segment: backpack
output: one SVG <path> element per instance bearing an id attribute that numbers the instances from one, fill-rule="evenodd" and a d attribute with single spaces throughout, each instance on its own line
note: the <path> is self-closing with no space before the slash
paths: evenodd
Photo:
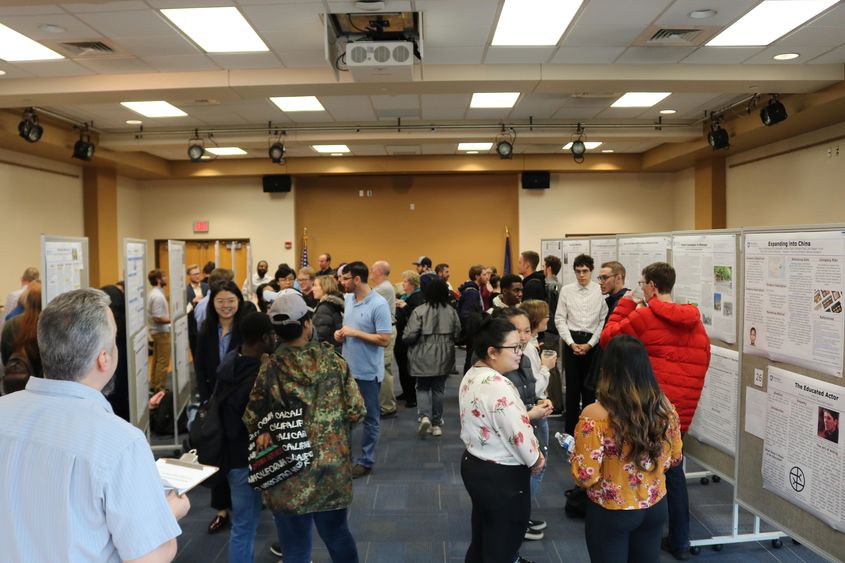
<path id="1" fill-rule="evenodd" d="M 28 380 L 34 373 L 32 365 L 25 353 L 21 352 L 13 352 L 4 366 L 4 375 L 2 383 L 3 391 L 3 395 L 22 390 L 26 387 Z"/>
<path id="2" fill-rule="evenodd" d="M 470 287 L 461 292 L 457 304 L 457 310 L 461 327 L 459 338 L 457 342 L 458 345 L 467 345 L 472 339 L 472 337 L 477 331 L 480 324 L 481 318 L 478 314 L 475 314 L 471 311 L 465 311 L 464 306 L 468 294 L 472 289 L 476 295 L 472 298 L 480 299 L 480 292 L 475 288 Z"/>
<path id="3" fill-rule="evenodd" d="M 224 468 L 228 462 L 227 457 L 226 438 L 220 411 L 225 399 L 237 389 L 238 385 L 227 386 L 222 388 L 218 385 L 207 402 L 198 409 L 190 429 L 189 439 L 191 448 L 196 450 L 199 463 Z M 220 470 L 210 478 L 203 482 L 204 486 L 213 487 L 222 483 L 226 478 L 227 471 Z"/>
<path id="4" fill-rule="evenodd" d="M 558 334 L 556 326 L 554 322 L 555 312 L 556 314 L 559 298 L 559 285 L 557 289 L 552 289 L 547 283 L 545 286 L 546 301 L 549 307 L 550 318 L 546 332 L 554 334 Z"/>
<path id="5" fill-rule="evenodd" d="M 174 417 L 173 398 L 173 394 L 171 390 L 167 390 L 158 407 L 150 410 L 149 423 L 151 433 L 161 436 L 173 436 L 173 423 Z M 187 431 L 187 408 L 180 415 L 178 421 L 178 432 L 183 433 Z"/>

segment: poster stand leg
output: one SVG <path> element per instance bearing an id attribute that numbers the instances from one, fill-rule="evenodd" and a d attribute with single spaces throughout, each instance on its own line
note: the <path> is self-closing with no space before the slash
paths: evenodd
<path id="1" fill-rule="evenodd" d="M 711 479 L 714 483 L 718 483 L 721 481 L 721 477 L 717 474 L 711 471 L 707 470 L 692 472 L 686 472 L 686 456 L 684 456 L 683 463 L 685 478 L 687 482 L 690 482 L 698 480 L 701 485 L 708 485 Z"/>
<path id="2" fill-rule="evenodd" d="M 760 532 L 760 518 L 755 514 L 753 532 L 743 534 L 739 533 L 739 506 L 735 501 L 732 506 L 732 517 L 731 534 L 723 536 L 715 536 L 708 538 L 690 541 L 690 550 L 693 555 L 698 554 L 703 546 L 712 546 L 715 551 L 720 551 L 725 544 L 731 544 L 771 540 L 773 548 L 779 548 L 783 545 L 781 538 L 786 537 L 785 533 L 780 531 L 766 532 Z"/>

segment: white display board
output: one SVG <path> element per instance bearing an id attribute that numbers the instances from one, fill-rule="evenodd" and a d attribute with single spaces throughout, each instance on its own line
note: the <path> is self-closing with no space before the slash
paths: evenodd
<path id="1" fill-rule="evenodd" d="M 833 436 L 824 433 L 825 415 L 829 418 L 833 412 L 838 422 L 845 407 L 845 394 L 842 387 L 769 365 L 768 372 L 766 426 L 762 464 L 763 487 L 801 507 L 838 531 L 845 531 L 845 485 L 842 481 L 845 471 L 845 438 L 838 435 Z"/>
<path id="2" fill-rule="evenodd" d="M 735 455 L 739 377 L 739 351 L 711 345 L 711 359 L 705 380 L 704 388 L 688 433 L 703 443 L 710 445 L 732 456 Z"/>
<path id="3" fill-rule="evenodd" d="M 186 294 L 187 286 L 185 282 L 185 273 L 186 269 L 185 260 L 185 245 L 184 241 L 180 241 L 168 240 L 168 265 L 170 278 L 168 282 L 170 289 L 170 311 L 171 319 L 186 314 Z"/>
<path id="4" fill-rule="evenodd" d="M 618 260 L 626 268 L 626 285 L 633 288 L 640 279 L 644 267 L 655 262 L 668 262 L 668 251 L 671 247 L 671 237 L 664 235 L 654 235 L 638 237 L 618 237 Z"/>
<path id="5" fill-rule="evenodd" d="M 673 296 L 674 302 L 695 304 L 701 312 L 702 321 L 709 336 L 731 344 L 736 342 L 738 281 L 737 262 L 737 234 L 703 234 L 699 235 L 676 235 L 672 237 L 672 262 L 677 275 Z"/>
<path id="6" fill-rule="evenodd" d="M 148 333 L 145 326 L 143 329 L 130 338 L 127 353 L 129 364 L 127 373 L 131 377 L 130 384 L 130 416 L 133 424 L 141 429 L 146 430 L 149 420 L 149 392 Z"/>
<path id="7" fill-rule="evenodd" d="M 618 244 L 616 237 L 607 237 L 603 238 L 594 238 L 590 239 L 590 255 L 594 258 L 596 273 L 600 270 L 602 264 L 611 261 L 617 261 Z"/>
<path id="8" fill-rule="evenodd" d="M 191 381 L 189 354 L 188 323 L 186 314 L 182 316 L 172 322 L 172 340 L 174 348 L 173 355 L 174 381 L 174 389 L 178 391 L 174 393 L 179 399 L 178 405 L 181 407 L 185 405 L 190 397 Z"/>
<path id="9" fill-rule="evenodd" d="M 845 343 L 845 317 L 843 313 L 845 286 L 845 234 L 841 231 L 752 233 L 745 235 L 744 353 L 787 362 L 842 378 L 843 350 Z"/>
<path id="10" fill-rule="evenodd" d="M 126 302 L 125 306 L 127 333 L 130 337 L 146 326 L 146 241 L 124 238 L 124 278 Z"/>
<path id="11" fill-rule="evenodd" d="M 149 386 L 148 345 L 148 331 L 146 321 L 146 263 L 147 241 L 138 239 L 123 238 L 124 260 L 124 279 L 125 313 L 127 349 L 127 374 L 129 382 L 130 421 L 144 432 L 147 428 L 149 419 L 148 392 Z"/>
<path id="12" fill-rule="evenodd" d="M 42 307 L 44 307 L 57 296 L 68 291 L 89 287 L 88 241 L 87 237 L 65 237 L 41 235 L 41 267 L 43 283 L 42 290 Z"/>
<path id="13" fill-rule="evenodd" d="M 577 281 L 575 277 L 573 266 L 574 259 L 581 254 L 590 254 L 590 243 L 589 239 L 563 239 L 561 242 L 561 257 L 562 265 L 559 277 L 562 285 L 566 285 Z"/>

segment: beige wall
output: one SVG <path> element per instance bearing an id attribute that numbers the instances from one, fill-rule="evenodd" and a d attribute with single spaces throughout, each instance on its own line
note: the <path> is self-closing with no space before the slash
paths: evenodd
<path id="1" fill-rule="evenodd" d="M 251 240 L 254 264 L 260 259 L 267 259 L 273 269 L 280 261 L 298 265 L 294 250 L 284 250 L 284 242 L 289 241 L 297 245 L 294 229 L 294 192 L 269 194 L 262 191 L 261 177 L 212 180 L 162 181 L 138 182 L 141 200 L 141 237 L 148 240 L 148 267 L 152 268 L 155 262 L 153 244 L 156 239 L 175 239 L 180 240 L 203 239 L 247 238 Z M 193 234 L 192 227 L 195 220 L 209 220 L 210 231 L 206 234 Z"/>
<path id="2" fill-rule="evenodd" d="M 118 279 L 124 279 L 124 253 L 123 238 L 143 238 L 142 210 L 143 204 L 142 190 L 138 182 L 134 179 L 118 176 L 117 181 L 117 212 L 118 262 L 119 266 Z"/>
<path id="3" fill-rule="evenodd" d="M 842 190 L 845 179 L 845 123 L 827 128 L 730 157 L 727 162 L 727 226 L 731 228 L 761 226 L 836 223 L 845 222 L 845 198 Z M 839 145 L 839 156 L 828 157 L 828 151 Z M 822 142 L 836 137 L 840 140 Z M 806 145 L 823 143 L 812 147 Z"/>
<path id="4" fill-rule="evenodd" d="M 519 213 L 521 250 L 532 249 L 539 251 L 541 238 L 557 238 L 566 235 L 607 234 L 669 231 L 674 229 L 677 214 L 675 207 L 675 174 L 669 173 L 636 174 L 598 173 L 576 173 L 572 174 L 552 174 L 550 190 L 519 190 Z"/>
<path id="5" fill-rule="evenodd" d="M 673 230 L 693 230 L 695 227 L 695 169 L 691 167 L 678 172 L 674 176 L 674 209 L 675 213 Z"/>
<path id="6" fill-rule="evenodd" d="M 41 233 L 60 236 L 83 236 L 84 230 L 81 168 L 0 149 L 0 238 L 3 242 L 2 260 L 0 260 L 0 294 L 4 303 L 6 294 L 19 287 L 20 274 L 29 266 L 40 267 L 40 237 Z"/>

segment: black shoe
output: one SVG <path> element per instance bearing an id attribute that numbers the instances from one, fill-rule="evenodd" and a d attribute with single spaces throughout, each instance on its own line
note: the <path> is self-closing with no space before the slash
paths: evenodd
<path id="1" fill-rule="evenodd" d="M 533 560 L 530 560 L 521 556 L 522 555 L 518 555 L 518 557 L 516 563 L 534 563 Z"/>
<path id="2" fill-rule="evenodd" d="M 662 538 L 661 543 L 661 549 L 670 553 L 676 560 L 685 561 L 690 558 L 690 551 L 689 546 L 682 548 L 674 548 L 670 547 L 668 542 L 668 538 Z"/>
<path id="3" fill-rule="evenodd" d="M 269 550 L 273 555 L 281 557 L 282 555 L 282 550 L 280 544 L 276 542 L 272 543 L 271 544 Z"/>
<path id="4" fill-rule="evenodd" d="M 208 526 L 208 534 L 214 534 L 229 526 L 230 519 L 228 514 L 222 516 L 217 513 Z"/>
<path id="5" fill-rule="evenodd" d="M 416 408 L 417 406 L 417 402 L 415 401 L 406 401 L 406 408 Z"/>
<path id="6" fill-rule="evenodd" d="M 407 400 L 407 396 L 403 393 L 395 397 L 396 400 L 406 401 Z"/>
<path id="7" fill-rule="evenodd" d="M 546 529 L 547 525 L 546 521 L 538 520 L 529 520 L 528 528 L 533 531 L 538 532 Z"/>
<path id="8" fill-rule="evenodd" d="M 372 469 L 371 467 L 364 466 L 360 464 L 355 464 L 352 468 L 352 476 L 354 480 L 358 478 L 363 477 L 371 473 Z"/>

